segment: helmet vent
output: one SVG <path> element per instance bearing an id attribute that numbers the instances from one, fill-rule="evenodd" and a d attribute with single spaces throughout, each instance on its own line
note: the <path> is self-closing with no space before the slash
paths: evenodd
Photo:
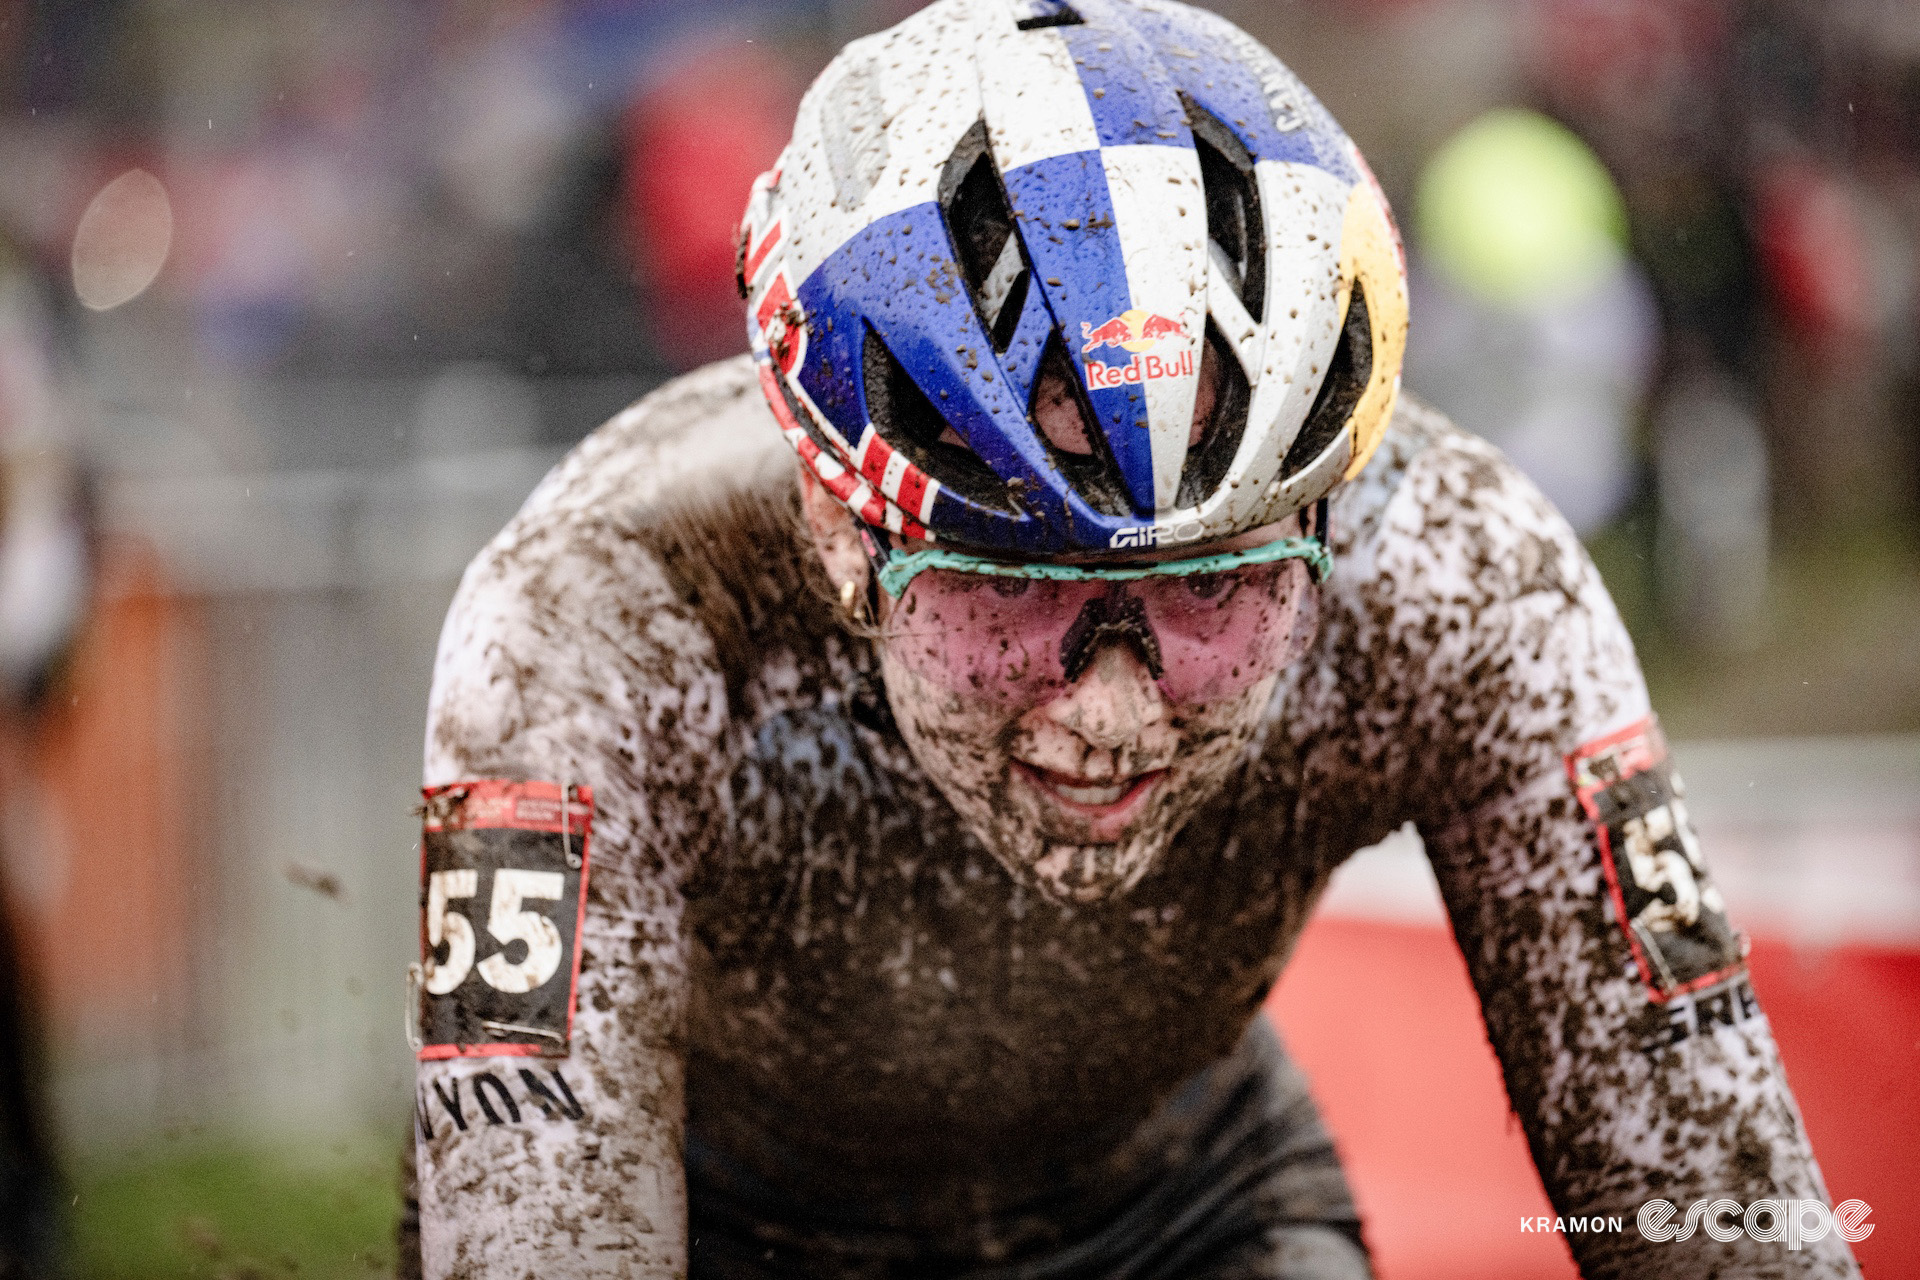
<path id="1" fill-rule="evenodd" d="M 1215 325 L 1209 320 L 1202 353 L 1200 377 L 1188 449 L 1177 494 L 1177 502 L 1183 506 L 1199 504 L 1217 489 L 1238 451 L 1247 426 L 1251 397 L 1250 385 L 1240 362 Z"/>
<path id="2" fill-rule="evenodd" d="M 1356 280 L 1352 287 L 1351 298 L 1341 334 L 1307 420 L 1286 454 L 1280 473 L 1283 479 L 1294 475 L 1317 458 L 1346 426 L 1372 375 L 1372 339 L 1368 309 L 1363 286 Z"/>
<path id="3" fill-rule="evenodd" d="M 1021 31 L 1072 25 L 1081 25 L 1083 20 L 1076 10 L 1061 0 L 1014 0 L 1013 7 L 1016 17 L 1016 24 Z"/>
<path id="4" fill-rule="evenodd" d="M 889 158 L 889 139 L 883 122 L 886 118 L 880 84 L 880 69 L 876 61 L 869 60 L 849 65 L 825 96 L 822 109 L 824 142 L 837 205 L 845 209 L 858 209 L 879 178 Z"/>
<path id="5" fill-rule="evenodd" d="M 1200 165 L 1210 241 L 1222 251 L 1214 259 L 1224 261 L 1232 290 L 1257 320 L 1264 312 L 1265 238 L 1254 163 L 1248 150 L 1225 124 L 1183 93 L 1182 97 Z"/>
<path id="6" fill-rule="evenodd" d="M 973 502 L 1013 511 L 1006 485 L 952 428 L 882 341 L 870 328 L 866 335 L 863 358 L 867 413 L 877 433 L 922 471 Z"/>
<path id="7" fill-rule="evenodd" d="M 1132 514 L 1127 485 L 1082 388 L 1065 345 L 1057 330 L 1050 334 L 1037 368 L 1028 416 L 1048 449 L 1051 461 L 1072 488 L 1095 510 L 1104 514 L 1120 516 Z"/>
<path id="8" fill-rule="evenodd" d="M 1001 181 L 988 146 L 985 122 L 975 122 L 946 163 L 939 189 L 940 205 L 970 293 L 997 352 L 1005 352 L 1015 330 L 1031 278 Z"/>

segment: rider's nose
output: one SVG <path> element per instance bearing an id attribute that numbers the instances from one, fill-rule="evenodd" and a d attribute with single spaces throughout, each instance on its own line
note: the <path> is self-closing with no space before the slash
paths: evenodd
<path id="1" fill-rule="evenodd" d="M 1085 672 L 1045 709 L 1048 717 L 1097 749 L 1114 750 L 1134 742 L 1145 728 L 1163 718 L 1167 710 L 1156 680 L 1131 644 L 1115 642 L 1102 645 Z"/>

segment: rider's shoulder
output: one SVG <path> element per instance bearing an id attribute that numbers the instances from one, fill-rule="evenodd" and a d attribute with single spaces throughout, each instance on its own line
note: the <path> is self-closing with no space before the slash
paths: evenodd
<path id="1" fill-rule="evenodd" d="M 553 468 L 517 513 L 470 563 L 456 595 L 443 644 L 460 642 L 453 624 L 463 620 L 488 621 L 471 630 L 471 643 L 494 644 L 500 632 L 568 638 L 564 643 L 585 643 L 585 635 L 625 635 L 633 618 L 649 618 L 652 631 L 670 626 L 662 608 L 683 603 L 685 585 L 666 562 L 675 547 L 724 541 L 713 527 L 761 507 L 758 490 L 791 479 L 792 463 L 758 389 L 751 365 L 745 357 L 719 362 L 665 384 L 598 427 Z"/>
<path id="2" fill-rule="evenodd" d="M 1435 471 L 1455 470 L 1495 453 L 1490 446 L 1453 423 L 1444 413 L 1407 391 L 1402 391 L 1378 448 L 1361 473 L 1339 490 L 1333 504 L 1333 526 L 1343 544 L 1359 548 L 1383 533 L 1391 505 L 1404 503 L 1422 488 L 1422 477 Z"/>
<path id="3" fill-rule="evenodd" d="M 1549 590 L 1579 606 L 1596 604 L 1587 594 L 1598 587 L 1574 533 L 1549 499 L 1497 448 L 1410 394 L 1403 393 L 1378 453 L 1335 502 L 1333 526 L 1336 553 L 1350 564 L 1349 580 L 1391 586 L 1396 595 L 1420 594 L 1485 603 Z"/>
<path id="4" fill-rule="evenodd" d="M 669 381 L 612 417 L 582 440 L 533 492 L 521 513 L 522 519 L 560 517 L 604 520 L 623 525 L 644 524 L 661 509 L 699 493 L 736 484 L 765 470 L 769 459 L 785 459 L 775 421 L 768 410 L 749 356 L 721 360 Z"/>
<path id="5" fill-rule="evenodd" d="M 427 776 L 437 779 L 499 775 L 555 778 L 566 760 L 592 759 L 617 747 L 629 763 L 601 794 L 617 798 L 628 785 L 648 792 L 650 811 L 660 813 L 689 762 L 708 759 L 728 709 L 719 641 L 725 634 L 701 608 L 700 598 L 724 595 L 711 568 L 684 549 L 706 547 L 710 530 L 753 504 L 736 500 L 755 475 L 791 478 L 793 469 L 745 362 L 729 360 L 669 383 L 602 425 L 558 463 L 517 514 L 468 566 L 443 622 L 429 701 Z"/>
<path id="6" fill-rule="evenodd" d="M 612 559 L 655 558 L 662 533 L 724 517 L 731 500 L 790 478 L 792 464 L 761 394 L 750 359 L 744 356 L 708 365 L 664 384 L 617 414 L 584 438 L 546 475 L 513 518 L 472 563 L 468 579 L 509 563 L 556 573 L 585 560 L 605 564 Z"/>

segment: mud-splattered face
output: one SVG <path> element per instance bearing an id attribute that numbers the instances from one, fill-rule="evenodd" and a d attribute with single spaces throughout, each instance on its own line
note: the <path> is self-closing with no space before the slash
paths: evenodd
<path id="1" fill-rule="evenodd" d="M 1269 675 L 1231 696 L 1205 704 L 1179 705 L 1168 702 L 1139 654 L 1121 641 L 1103 646 L 1081 678 L 1048 702 L 1015 708 L 989 696 L 960 694 L 918 673 L 903 657 L 904 641 L 883 645 L 883 671 L 894 716 L 917 760 L 966 822 L 1010 872 L 1054 900 L 1097 900 L 1130 887 L 1144 875 L 1184 823 L 1222 784 L 1250 741 L 1278 676 Z"/>
<path id="2" fill-rule="evenodd" d="M 1010 872 L 1054 900 L 1096 900 L 1133 886 L 1241 759 L 1284 668 L 1313 637 L 1318 598 L 1303 562 L 1282 561 L 1228 574 L 1156 578 L 1132 582 L 1035 582 L 940 569 L 919 574 L 898 600 L 882 597 L 879 629 L 882 670 L 893 715 L 917 761 L 966 822 Z M 803 480 L 807 513 L 823 563 L 834 582 L 863 584 L 869 568 L 842 507 Z M 1227 550 L 1300 532 L 1291 521 L 1208 551 Z"/>

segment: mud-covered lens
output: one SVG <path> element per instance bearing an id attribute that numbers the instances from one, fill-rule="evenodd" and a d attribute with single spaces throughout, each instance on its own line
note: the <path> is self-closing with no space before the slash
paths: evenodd
<path id="1" fill-rule="evenodd" d="M 1101 646 L 1129 647 L 1154 676 L 1166 698 L 1177 703 L 1201 703 L 1237 694 L 1299 658 L 1314 634 L 1316 589 L 1302 560 L 1288 559 L 1206 573 L 1154 576 L 1130 580 L 1053 580 L 1001 577 L 953 568 L 931 568 L 915 573 L 890 614 L 886 631 L 894 651 L 915 674 L 955 692 L 1005 702 L 1038 702 L 1055 695 L 1082 675 Z"/>

